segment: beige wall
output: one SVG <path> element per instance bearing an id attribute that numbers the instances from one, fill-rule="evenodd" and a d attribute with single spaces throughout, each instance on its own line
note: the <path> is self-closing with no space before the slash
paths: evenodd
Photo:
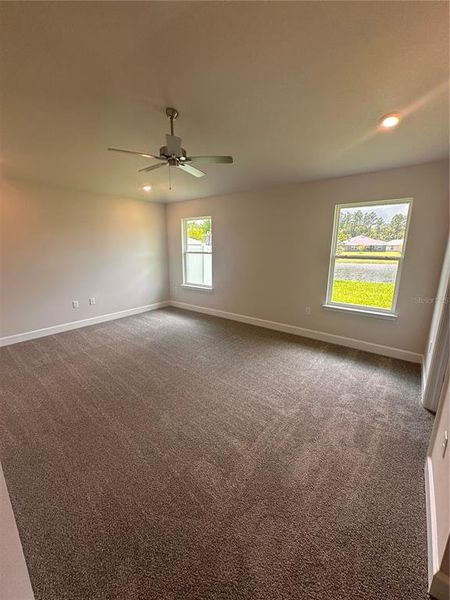
<path id="1" fill-rule="evenodd" d="M 1 189 L 1 337 L 167 300 L 168 296 L 166 235 L 164 205 L 114 196 L 99 195 L 3 179 Z M 72 299 L 80 300 L 80 309 L 73 310 Z M 96 297 L 96 306 L 89 306 L 88 297 Z"/>
<path id="2" fill-rule="evenodd" d="M 448 234 L 449 208 L 448 161 L 430 163 L 367 174 L 279 187 L 275 189 L 235 194 L 183 202 L 168 205 L 167 212 L 171 300 L 285 323 L 319 331 L 384 345 L 423 354 L 432 314 L 432 304 L 426 301 L 435 297 Z M 325 310 L 321 305 L 325 298 L 335 204 L 401 198 L 414 197 L 410 229 L 397 306 L 399 317 L 395 321 Z M 182 277 L 180 221 L 181 217 L 211 215 L 213 219 L 213 292 L 184 289 L 180 287 Z M 311 306 L 311 315 L 305 313 L 305 306 Z"/>
<path id="3" fill-rule="evenodd" d="M 114 196 L 100 195 L 10 180 L 1 181 L 2 224 L 1 237 L 1 337 L 136 307 L 168 299 L 270 320 L 423 354 L 431 318 L 432 304 L 426 301 L 435 296 L 448 232 L 448 165 L 445 160 L 421 165 L 375 173 L 280 187 L 264 191 L 248 192 L 165 205 Z M 414 196 L 411 225 L 398 302 L 399 318 L 394 321 L 327 311 L 321 305 L 325 296 L 334 208 L 337 203 L 399 198 Z M 181 289 L 181 217 L 207 214 L 213 217 L 214 258 L 214 288 L 212 292 Z M 168 288 L 166 213 L 170 272 L 170 295 Z M 80 300 L 80 309 L 72 310 L 72 299 Z M 96 296 L 96 306 L 88 306 L 89 296 Z M 306 314 L 305 306 L 311 306 L 311 315 Z"/>

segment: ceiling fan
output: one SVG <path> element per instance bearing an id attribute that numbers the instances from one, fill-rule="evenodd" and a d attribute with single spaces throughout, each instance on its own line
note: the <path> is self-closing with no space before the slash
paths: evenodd
<path id="1" fill-rule="evenodd" d="M 170 121 L 170 135 L 166 133 L 166 145 L 161 147 L 159 152 L 159 156 L 145 152 L 141 152 L 117 148 L 108 148 L 109 151 L 119 152 L 136 155 L 147 158 L 152 158 L 161 162 L 138 170 L 138 172 L 148 172 L 159 168 L 167 164 L 170 166 L 176 167 L 195 177 L 203 177 L 205 173 L 191 164 L 192 162 L 205 163 L 233 163 L 233 158 L 230 156 L 187 156 L 186 150 L 181 146 L 182 139 L 174 135 L 174 120 L 180 115 L 175 108 L 167 107 L 166 114 Z"/>

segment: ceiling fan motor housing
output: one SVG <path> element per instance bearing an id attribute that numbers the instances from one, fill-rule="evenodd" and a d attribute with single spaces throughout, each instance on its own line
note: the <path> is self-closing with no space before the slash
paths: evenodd
<path id="1" fill-rule="evenodd" d="M 169 154 L 168 146 L 163 146 L 161 147 L 160 148 L 160 157 L 162 158 L 166 158 L 171 166 L 177 166 L 181 158 L 181 163 L 182 161 L 183 163 L 187 156 L 186 150 L 183 148 L 181 148 L 181 153 L 178 157 L 174 157 Z"/>

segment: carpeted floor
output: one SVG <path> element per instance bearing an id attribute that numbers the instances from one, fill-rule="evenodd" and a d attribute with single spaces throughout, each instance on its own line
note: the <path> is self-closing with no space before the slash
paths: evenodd
<path id="1" fill-rule="evenodd" d="M 1 349 L 0 455 L 37 600 L 286 600 L 417 600 L 426 598 L 426 534 L 423 465 L 433 417 L 420 407 L 420 370 L 415 365 L 237 323 L 171 309 L 165 309 L 12 346 Z"/>

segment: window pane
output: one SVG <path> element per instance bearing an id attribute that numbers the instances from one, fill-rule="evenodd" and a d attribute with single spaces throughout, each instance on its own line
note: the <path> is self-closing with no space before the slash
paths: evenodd
<path id="1" fill-rule="evenodd" d="M 337 217 L 336 244 L 334 251 L 336 257 L 332 277 L 331 298 L 332 302 L 392 310 L 400 258 L 402 257 L 410 202 L 375 204 L 371 204 L 340 208 Z"/>
<path id="2" fill-rule="evenodd" d="M 349 254 L 353 257 L 399 257 L 402 253 L 406 231 L 407 220 L 410 203 L 399 203 L 397 204 L 387 204 L 359 206 L 340 209 L 337 236 L 336 254 Z"/>
<path id="3" fill-rule="evenodd" d="M 186 283 L 200 285 L 212 286 L 212 258 L 211 254 L 186 254 Z"/>
<path id="4" fill-rule="evenodd" d="M 212 252 L 211 223 L 211 218 L 204 218 L 202 219 L 190 219 L 185 221 L 185 232 L 186 252 Z"/>
<path id="5" fill-rule="evenodd" d="M 335 302 L 386 309 L 392 309 L 397 271 L 399 262 L 395 260 L 391 261 L 371 260 L 357 260 L 336 258 L 332 288 L 332 301 Z"/>

